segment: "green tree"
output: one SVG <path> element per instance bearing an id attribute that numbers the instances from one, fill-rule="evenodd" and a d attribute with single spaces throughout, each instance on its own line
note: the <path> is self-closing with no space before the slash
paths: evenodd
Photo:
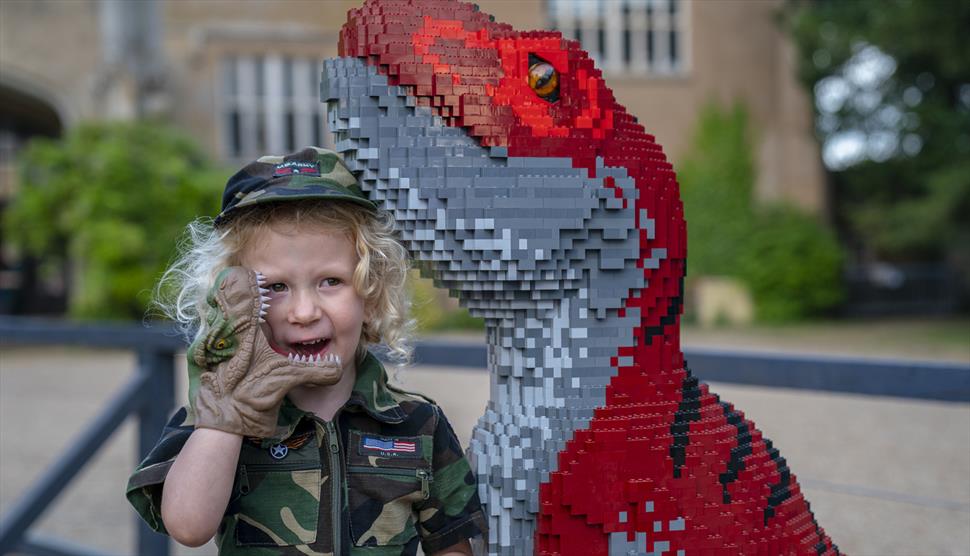
<path id="1" fill-rule="evenodd" d="M 749 116 L 742 105 L 736 104 L 731 110 L 724 110 L 710 102 L 702 110 L 693 134 L 690 151 L 678 170 L 682 198 L 688 223 L 688 273 L 694 275 L 710 275 L 737 276 L 738 270 L 737 263 L 750 229 L 754 211 L 752 201 L 755 170 L 748 125 Z"/>
<path id="2" fill-rule="evenodd" d="M 945 260 L 962 270 L 970 281 L 970 258 L 965 247 L 970 243 L 970 109 L 970 2 L 959 0 L 820 0 L 789 2 L 784 17 L 800 52 L 799 74 L 815 100 L 817 130 L 832 177 L 838 219 L 863 257 L 898 262 Z"/>
<path id="3" fill-rule="evenodd" d="M 792 207 L 780 204 L 758 205 L 753 201 L 753 186 L 756 177 L 748 113 L 740 104 L 726 111 L 710 103 L 702 110 L 688 155 L 680 167 L 679 178 L 688 226 L 688 276 L 717 275 L 737 278 L 749 288 L 754 299 L 758 318 L 765 320 L 790 320 L 822 314 L 836 306 L 843 298 L 841 281 L 842 253 L 833 232 L 813 218 Z"/>
<path id="4" fill-rule="evenodd" d="M 217 213 L 222 180 L 196 145 L 180 133 L 157 123 L 86 124 L 74 128 L 61 140 L 38 139 L 32 142 L 20 157 L 20 184 L 18 193 L 4 213 L 5 233 L 14 245 L 49 264 L 66 264 L 70 266 L 69 314 L 79 318 L 142 318 L 149 302 L 149 292 L 172 255 L 182 227 L 193 217 Z"/>

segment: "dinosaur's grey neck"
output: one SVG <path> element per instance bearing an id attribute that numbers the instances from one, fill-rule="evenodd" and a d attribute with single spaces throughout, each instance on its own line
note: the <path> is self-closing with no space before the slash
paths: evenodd
<path id="1" fill-rule="evenodd" d="M 610 362 L 620 345 L 631 345 L 634 322 L 627 323 L 629 329 L 625 333 L 620 329 L 623 325 L 615 315 L 601 319 L 593 318 L 580 299 L 566 298 L 552 303 L 552 307 L 544 310 L 518 311 L 508 318 L 490 320 L 487 335 L 489 368 L 493 370 L 491 400 L 495 406 L 521 412 L 530 417 L 543 418 L 557 410 L 569 410 L 578 412 L 602 405 L 604 388 L 615 371 Z M 608 338 L 598 337 L 605 326 L 612 329 Z"/>
<path id="2" fill-rule="evenodd" d="M 574 431 L 587 426 L 595 408 L 604 405 L 606 387 L 617 369 L 610 359 L 616 357 L 620 346 L 630 346 L 639 317 L 634 310 L 621 317 L 614 311 L 599 319 L 588 307 L 588 299 L 564 298 L 545 310 L 518 311 L 504 318 L 490 320 L 487 334 L 489 365 L 491 371 L 491 398 L 485 414 L 476 426 L 469 451 L 478 474 L 480 494 L 490 515 L 491 529 L 490 552 L 494 554 L 530 553 L 534 525 L 533 516 L 538 510 L 538 488 L 558 466 L 557 455 L 573 437 Z M 499 486 L 509 478 L 513 478 L 511 488 Z"/>

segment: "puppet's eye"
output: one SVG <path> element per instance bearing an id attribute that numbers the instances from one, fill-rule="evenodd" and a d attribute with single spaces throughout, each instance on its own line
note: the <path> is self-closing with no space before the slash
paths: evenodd
<path id="1" fill-rule="evenodd" d="M 214 346 L 216 349 L 221 350 L 225 349 L 228 345 L 228 343 L 226 339 L 219 339 L 215 342 Z"/>
<path id="2" fill-rule="evenodd" d="M 529 70 L 528 79 L 529 85 L 539 97 L 551 102 L 557 101 L 559 96 L 559 75 L 556 69 L 550 63 L 543 61 L 538 61 L 530 66 Z"/>

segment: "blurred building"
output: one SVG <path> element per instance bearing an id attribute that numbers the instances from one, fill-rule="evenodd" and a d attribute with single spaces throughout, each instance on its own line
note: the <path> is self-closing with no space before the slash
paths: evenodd
<path id="1" fill-rule="evenodd" d="M 362 0 L 278 0 L 271 2 L 219 0 L 196 2 L 170 0 L 3 0 L 0 4 L 0 203 L 16 189 L 11 168 L 19 149 L 32 135 L 56 136 L 79 121 L 161 114 L 189 132 L 215 156 L 231 165 L 264 153 L 284 153 L 307 144 L 328 145 L 323 106 L 317 100 L 317 82 L 321 60 L 336 55 L 337 35 L 348 11 Z M 786 200 L 819 215 L 826 211 L 826 195 L 819 148 L 813 136 L 812 108 L 795 75 L 795 51 L 776 18 L 784 0 L 736 0 L 729 2 L 681 0 L 479 0 L 482 10 L 519 29 L 553 28 L 581 41 L 604 71 L 618 99 L 655 135 L 675 164 L 685 152 L 701 106 L 712 100 L 727 104 L 739 99 L 749 108 L 756 137 L 759 200 Z M 14 288 L 24 274 L 0 265 L 0 290 Z"/>

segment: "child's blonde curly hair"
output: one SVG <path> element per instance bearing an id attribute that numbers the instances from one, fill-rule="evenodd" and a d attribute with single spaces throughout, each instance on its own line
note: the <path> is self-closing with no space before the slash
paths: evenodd
<path id="1" fill-rule="evenodd" d="M 409 337 L 413 324 L 409 317 L 410 302 L 405 286 L 409 265 L 408 253 L 395 237 L 393 220 L 387 212 L 366 210 L 353 203 L 330 200 L 301 200 L 260 204 L 242 209 L 228 221 L 216 227 L 211 218 L 199 218 L 188 225 L 174 261 L 162 276 L 155 289 L 155 305 L 168 317 L 177 322 L 187 337 L 194 338 L 202 332 L 201 327 L 211 309 L 206 302 L 206 296 L 221 269 L 239 265 L 243 248 L 266 229 L 283 227 L 344 232 L 354 245 L 359 261 L 353 274 L 353 287 L 364 301 L 365 315 L 357 355 L 359 359 L 370 345 L 385 343 L 389 356 L 402 363 L 409 361 L 412 352 Z"/>

